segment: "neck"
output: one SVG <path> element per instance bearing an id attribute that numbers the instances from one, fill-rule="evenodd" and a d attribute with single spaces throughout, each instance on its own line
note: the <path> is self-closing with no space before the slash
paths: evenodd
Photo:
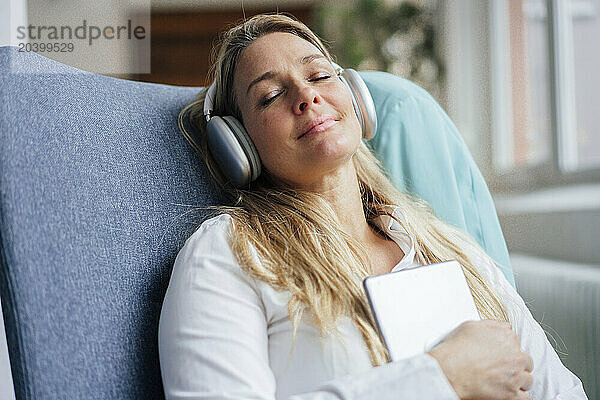
<path id="1" fill-rule="evenodd" d="M 336 214 L 340 223 L 340 228 L 345 232 L 357 240 L 363 243 L 371 243 L 377 240 L 379 236 L 368 223 L 363 208 L 358 179 L 353 165 L 350 161 L 347 166 L 326 177 L 303 188 L 303 189 L 318 193 L 328 201 Z"/>

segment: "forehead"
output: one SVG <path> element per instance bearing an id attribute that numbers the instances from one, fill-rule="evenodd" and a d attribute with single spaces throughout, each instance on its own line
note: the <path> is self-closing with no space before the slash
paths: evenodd
<path id="1" fill-rule="evenodd" d="M 269 71 L 277 72 L 282 71 L 296 64 L 300 64 L 299 60 L 304 56 L 322 52 L 315 46 L 306 40 L 291 33 L 275 32 L 262 36 L 250 44 L 241 54 L 234 72 L 234 87 L 238 89 L 247 84 L 257 77 Z"/>

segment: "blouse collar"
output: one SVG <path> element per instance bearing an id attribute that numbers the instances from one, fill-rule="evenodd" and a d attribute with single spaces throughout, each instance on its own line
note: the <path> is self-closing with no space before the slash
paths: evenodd
<path id="1" fill-rule="evenodd" d="M 404 254 L 402 260 L 393 268 L 391 272 L 413 267 L 417 266 L 415 261 L 415 248 L 414 244 L 415 240 L 413 235 L 410 231 L 406 218 L 399 206 L 389 205 L 383 205 L 386 214 L 377 216 L 371 220 L 377 226 L 399 245 Z M 393 215 L 396 219 L 392 218 Z"/>

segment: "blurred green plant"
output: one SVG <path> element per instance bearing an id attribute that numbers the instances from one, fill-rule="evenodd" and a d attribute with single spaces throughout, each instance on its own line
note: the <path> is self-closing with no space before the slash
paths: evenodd
<path id="1" fill-rule="evenodd" d="M 365 0 L 343 1 L 339 0 L 317 4 L 313 18 L 313 26 L 315 31 L 328 45 L 340 65 L 347 68 L 379 70 L 393 73 L 415 82 L 431 92 L 437 92 L 443 72 L 442 62 L 435 52 L 436 31 L 435 26 L 434 2 L 429 2 L 410 0 Z"/>

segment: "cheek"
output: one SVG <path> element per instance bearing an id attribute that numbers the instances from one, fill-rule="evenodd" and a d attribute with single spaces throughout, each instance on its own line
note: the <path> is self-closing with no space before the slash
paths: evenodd
<path id="1" fill-rule="evenodd" d="M 345 105 L 348 113 L 353 116 L 358 118 L 355 111 L 354 110 L 354 105 L 352 102 L 352 93 L 351 93 L 349 88 L 347 88 L 344 84 L 345 94 L 344 98 L 345 100 Z"/>
<path id="2" fill-rule="evenodd" d="M 346 116 L 355 116 L 354 107 L 353 107 L 351 91 L 344 83 L 340 81 L 328 94 L 326 100 L 337 108 L 339 112 L 343 113 Z"/>
<path id="3" fill-rule="evenodd" d="M 255 145 L 262 161 L 265 167 L 269 168 L 286 158 L 290 156 L 287 151 L 288 145 L 286 133 L 285 121 L 281 118 L 265 116 L 260 118 L 254 118 L 247 124 L 248 133 Z"/>
<path id="4" fill-rule="evenodd" d="M 332 91 L 328 100 L 330 102 L 335 105 L 338 111 L 342 114 L 345 119 L 345 127 L 348 133 L 358 130 L 359 136 L 361 133 L 360 123 L 355 111 L 350 90 L 346 85 L 341 82 L 334 91 Z"/>

